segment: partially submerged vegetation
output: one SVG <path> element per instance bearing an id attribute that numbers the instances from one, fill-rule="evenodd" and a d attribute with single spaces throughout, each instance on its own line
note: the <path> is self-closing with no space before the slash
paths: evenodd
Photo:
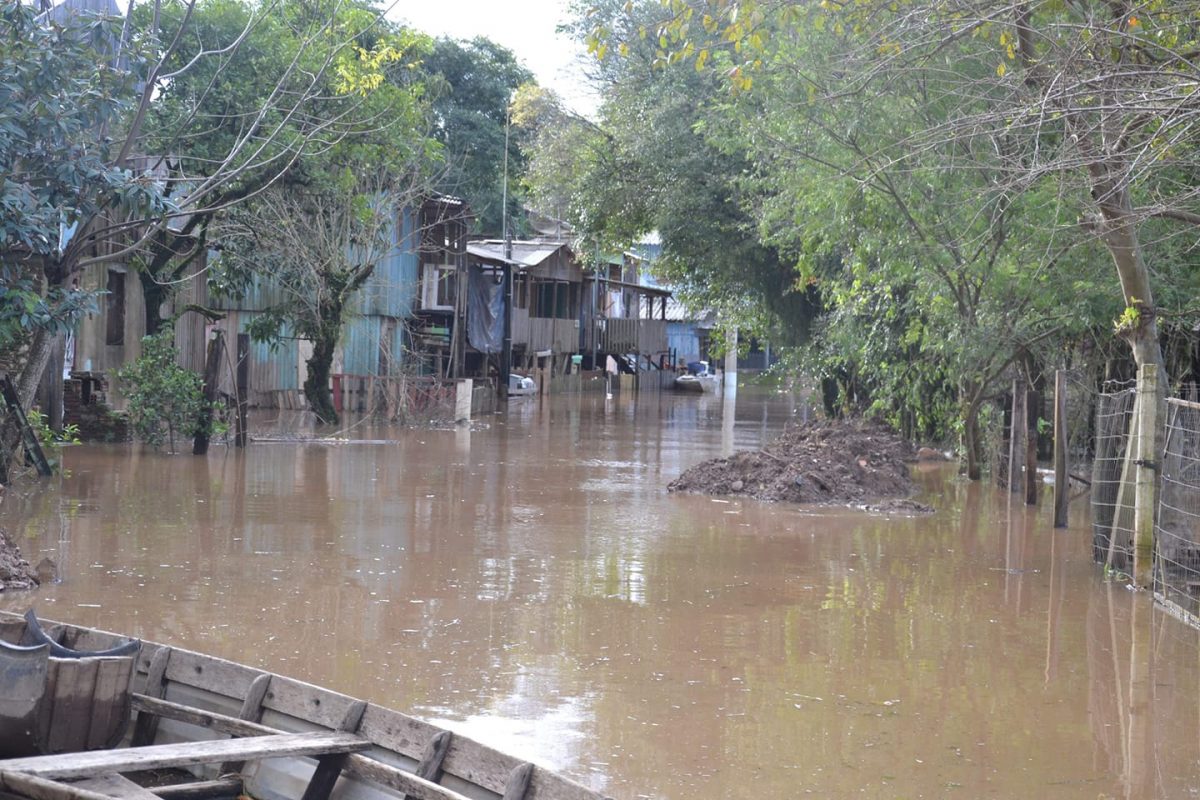
<path id="1" fill-rule="evenodd" d="M 604 100 L 596 119 L 549 127 L 535 141 L 530 179 L 538 196 L 567 211 L 582 240 L 601 248 L 657 230 L 663 243 L 659 271 L 695 306 L 720 310 L 722 323 L 790 348 L 789 365 L 819 382 L 827 413 L 878 415 L 915 440 L 959 441 L 971 479 L 982 474 L 987 426 L 999 426 L 995 402 L 1019 376 L 1047 396 L 1045 376 L 1056 367 L 1072 368 L 1087 383 L 1130 378 L 1141 364 L 1163 364 L 1173 381 L 1194 380 L 1197 368 L 1196 256 L 1190 242 L 1200 221 L 1196 173 L 1200 141 L 1194 99 L 1197 0 L 1139 6 L 1091 4 L 999 4 L 966 0 L 915 3 L 603 0 L 578 17 L 573 31 L 596 55 Z"/>
<path id="2" fill-rule="evenodd" d="M 104 345 L 131 348 L 142 334 L 170 336 L 183 307 L 216 324 L 224 313 L 204 306 L 206 299 L 237 303 L 251 294 L 267 300 L 249 305 L 258 319 L 238 327 L 265 343 L 302 337 L 315 344 L 307 359 L 307 404 L 324 422 L 337 420 L 328 380 L 334 349 L 360 290 L 394 236 L 398 213 L 434 193 L 470 190 L 484 234 L 499 235 L 501 217 L 516 208 L 520 133 L 505 137 L 507 99 L 531 74 L 508 51 L 489 42 L 439 41 L 389 19 L 372 0 L 255 3 L 251 0 L 184 0 L 132 6 L 127 18 L 80 8 L 104 5 L 66 2 L 44 17 L 29 3 L 0 0 L 0 84 L 16 89 L 0 94 L 0 170 L 0 370 L 13 378 L 22 408 L 31 409 L 38 386 L 62 340 L 103 303 L 115 303 Z M 19 457 L 15 421 L 0 415 L 0 483 L 8 481 L 7 466 Z M 144 317 L 125 325 L 125 274 L 138 289 L 134 306 Z M 105 269 L 120 275 L 106 286 Z"/>

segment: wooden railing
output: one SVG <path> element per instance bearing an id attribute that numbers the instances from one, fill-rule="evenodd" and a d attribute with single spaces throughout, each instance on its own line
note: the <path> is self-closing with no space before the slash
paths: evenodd
<path id="1" fill-rule="evenodd" d="M 572 320 L 541 318 L 531 318 L 528 350 L 534 352 L 548 350 L 552 350 L 556 353 L 575 353 L 579 351 L 578 323 Z"/>
<path id="2" fill-rule="evenodd" d="M 515 346 L 524 345 L 529 353 L 551 350 L 559 354 L 575 353 L 579 351 L 579 334 L 578 323 L 574 320 L 530 317 L 526 309 L 514 309 L 512 325 L 512 341 Z"/>
<path id="3" fill-rule="evenodd" d="M 651 319 L 614 318 L 595 322 L 592 334 L 597 339 L 594 343 L 589 336 L 586 348 L 594 346 L 602 353 L 627 353 L 654 354 L 664 352 L 667 348 L 666 321 Z"/>

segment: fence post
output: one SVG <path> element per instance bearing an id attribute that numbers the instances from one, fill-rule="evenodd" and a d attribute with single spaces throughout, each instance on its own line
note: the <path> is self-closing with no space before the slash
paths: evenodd
<path id="1" fill-rule="evenodd" d="M 193 447 L 193 455 L 205 455 L 209 447 L 214 405 L 219 397 L 219 370 L 224 357 L 224 346 L 223 331 L 219 328 L 214 328 L 207 348 L 205 370 L 203 380 L 204 409 L 202 413 L 201 424 L 194 436 Z"/>
<path id="2" fill-rule="evenodd" d="M 1069 475 L 1067 445 L 1068 435 L 1066 415 L 1066 372 L 1060 369 L 1055 372 L 1054 439 L 1054 528 L 1068 527 Z"/>
<path id="3" fill-rule="evenodd" d="M 1022 466 L 1025 460 L 1025 450 L 1023 442 L 1027 424 L 1025 381 L 1021 376 L 1013 380 L 1009 433 L 1008 488 L 1011 493 L 1017 493 L 1023 485 Z"/>
<path id="4" fill-rule="evenodd" d="M 235 388 L 237 407 L 235 443 L 235 447 L 242 448 L 247 447 L 248 437 L 248 418 L 247 411 L 248 403 L 250 335 L 243 333 L 238 333 L 236 337 L 236 350 L 237 354 Z"/>
<path id="5" fill-rule="evenodd" d="M 1149 587 L 1152 582 L 1154 536 L 1154 511 L 1157 459 L 1161 455 L 1155 452 L 1155 427 L 1157 423 L 1157 395 L 1158 369 L 1156 364 L 1143 364 L 1139 369 L 1137 390 L 1138 396 L 1136 425 L 1137 435 L 1134 510 L 1134 556 L 1133 575 L 1135 586 Z"/>
<path id="6" fill-rule="evenodd" d="M 1026 414 L 1024 463 L 1025 467 L 1024 478 L 1025 500 L 1026 505 L 1036 505 L 1038 501 L 1038 484 L 1037 459 L 1038 430 L 1037 425 L 1040 414 L 1041 402 L 1041 394 L 1031 385 L 1026 388 L 1024 405 Z"/>

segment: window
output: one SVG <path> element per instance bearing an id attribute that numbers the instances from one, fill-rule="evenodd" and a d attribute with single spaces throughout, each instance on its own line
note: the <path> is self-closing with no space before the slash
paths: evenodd
<path id="1" fill-rule="evenodd" d="M 516 275 L 514 279 L 514 286 L 513 290 L 514 296 L 514 305 L 516 308 L 527 309 L 529 305 L 529 299 L 528 280 L 526 276 L 522 275 Z"/>
<path id="2" fill-rule="evenodd" d="M 456 290 L 456 273 L 454 265 L 444 264 L 428 264 L 423 265 L 422 296 L 422 307 L 426 309 L 445 310 L 452 310 L 455 304 Z"/>
<path id="3" fill-rule="evenodd" d="M 125 342 L 125 273 L 110 269 L 107 273 L 106 295 L 105 299 L 106 325 L 105 344 L 111 346 L 123 346 Z"/>

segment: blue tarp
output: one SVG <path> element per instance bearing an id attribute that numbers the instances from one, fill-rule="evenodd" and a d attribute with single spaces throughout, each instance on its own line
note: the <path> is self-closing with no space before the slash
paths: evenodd
<path id="1" fill-rule="evenodd" d="M 467 314 L 468 324 L 467 331 L 469 344 L 477 350 L 484 353 L 499 353 L 503 343 L 504 310 L 503 283 L 496 282 L 492 273 L 486 273 L 478 265 L 471 265 L 468 274 L 468 305 Z"/>

